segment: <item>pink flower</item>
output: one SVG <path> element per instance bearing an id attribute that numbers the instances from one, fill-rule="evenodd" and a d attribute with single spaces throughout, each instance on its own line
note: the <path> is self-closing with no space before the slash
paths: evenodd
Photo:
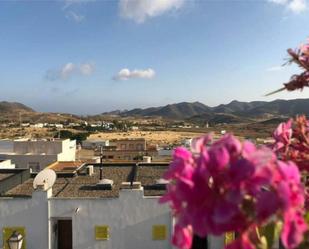
<path id="1" fill-rule="evenodd" d="M 173 160 L 169 169 L 164 176 L 167 179 L 171 180 L 166 193 L 159 202 L 169 202 L 177 221 L 173 239 L 173 243 L 180 248 L 189 248 L 193 233 L 203 237 L 208 234 L 221 235 L 230 231 L 237 231 L 241 237 L 226 248 L 231 249 L 255 249 L 254 244 L 250 239 L 253 232 L 252 228 L 268 222 L 274 218 L 281 220 L 284 224 L 283 240 L 287 249 L 291 249 L 300 243 L 304 232 L 307 228 L 302 217 L 304 201 L 304 192 L 300 180 L 300 173 L 295 164 L 282 162 L 277 159 L 273 151 L 265 147 L 259 148 L 249 142 L 242 143 L 230 134 L 211 144 L 207 136 L 195 142 L 194 154 L 183 148 L 175 149 Z M 290 143 L 291 133 L 291 121 L 280 126 L 275 133 L 277 140 L 284 145 Z M 293 215 L 294 221 L 290 219 L 288 215 Z"/>
<path id="2" fill-rule="evenodd" d="M 307 56 L 309 56 L 309 44 L 304 44 L 300 46 L 300 50 L 301 54 L 303 54 Z M 308 41 L 309 43 L 309 38 Z"/>
<path id="3" fill-rule="evenodd" d="M 183 227 L 180 226 L 176 224 L 175 229 L 174 227 L 174 232 L 172 240 L 172 243 L 176 246 L 183 249 L 189 249 L 191 248 L 192 240 L 192 230 L 191 226 Z"/>
<path id="4" fill-rule="evenodd" d="M 192 153 L 185 148 L 181 147 L 174 149 L 173 160 L 173 161 L 170 165 L 169 170 L 165 173 L 163 177 L 168 180 L 175 178 L 179 179 L 185 182 L 190 185 L 192 185 L 192 183 L 190 180 L 191 176 L 192 178 L 193 170 L 193 165 L 192 167 L 193 162 Z"/>
<path id="5" fill-rule="evenodd" d="M 292 120 L 290 120 L 285 123 L 282 123 L 278 126 L 273 135 L 276 141 L 276 143 L 274 149 L 274 150 L 278 150 L 286 146 L 290 143 L 290 141 L 292 134 L 292 127 L 291 129 L 292 124 Z"/>
<path id="6" fill-rule="evenodd" d="M 206 148 L 206 147 L 212 140 L 212 134 L 208 134 L 198 138 L 194 138 L 192 142 L 192 152 L 195 153 L 199 153 Z"/>
<path id="7" fill-rule="evenodd" d="M 284 216 L 284 224 L 281 235 L 281 239 L 285 247 L 294 249 L 295 248 L 302 242 L 304 232 L 307 231 L 307 226 L 303 218 L 303 214 L 300 212 L 290 211 L 292 212 L 287 212 Z"/>

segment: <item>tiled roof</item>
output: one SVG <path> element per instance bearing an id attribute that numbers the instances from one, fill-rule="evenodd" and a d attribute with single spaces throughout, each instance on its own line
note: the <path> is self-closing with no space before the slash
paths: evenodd
<path id="1" fill-rule="evenodd" d="M 56 162 L 52 164 L 48 167 L 56 172 L 61 171 L 71 172 L 75 171 L 84 164 L 84 162 L 74 161 L 70 162 Z"/>
<path id="2" fill-rule="evenodd" d="M 64 198 L 74 197 L 85 198 L 114 198 L 118 197 L 122 182 L 140 181 L 144 189 L 144 194 L 148 196 L 153 195 L 161 195 L 166 191 L 161 188 L 161 189 L 152 188 L 156 181 L 161 178 L 162 175 L 167 168 L 167 165 L 156 165 L 150 164 L 146 166 L 140 166 L 136 167 L 134 164 L 128 165 L 115 164 L 113 165 L 105 165 L 103 168 L 103 178 L 111 179 L 114 183 L 111 190 L 99 188 L 96 184 L 99 182 L 100 171 L 98 166 L 94 166 L 94 174 L 90 176 L 86 174 L 86 167 L 79 171 L 77 175 L 66 177 L 60 174 L 52 188 L 53 197 Z M 6 192 L 3 196 L 12 196 L 16 197 L 21 196 L 31 196 L 33 191 L 33 178 L 31 178 Z"/>

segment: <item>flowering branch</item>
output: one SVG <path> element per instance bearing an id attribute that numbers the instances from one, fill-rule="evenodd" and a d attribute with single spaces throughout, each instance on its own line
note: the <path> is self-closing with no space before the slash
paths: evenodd
<path id="1" fill-rule="evenodd" d="M 302 45 L 301 45 L 299 49 L 295 50 L 289 49 L 287 51 L 290 57 L 289 64 L 294 63 L 301 67 L 304 71 L 300 74 L 293 75 L 288 83 L 284 83 L 284 87 L 272 92 L 267 94 L 266 96 L 272 95 L 273 94 L 284 90 L 293 91 L 298 89 L 302 90 L 305 87 L 309 87 L 309 41 L 308 39 L 308 44 Z"/>

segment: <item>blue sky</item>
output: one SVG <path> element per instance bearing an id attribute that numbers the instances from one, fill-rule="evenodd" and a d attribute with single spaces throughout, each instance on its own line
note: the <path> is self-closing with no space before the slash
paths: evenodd
<path id="1" fill-rule="evenodd" d="M 226 1 L 180 0 L 119 0 L 115 1 L 89 0 L 72 0 L 68 1 L 0 1 L 0 81 L 1 85 L 0 100 L 17 101 L 28 105 L 39 111 L 68 112 L 80 114 L 92 114 L 117 109 L 154 106 L 185 101 L 199 101 L 211 106 L 229 102 L 235 99 L 243 101 L 301 98 L 309 98 L 309 91 L 305 90 L 301 93 L 282 93 L 266 98 L 263 94 L 281 87 L 298 68 L 291 66 L 283 68 L 279 67 L 287 56 L 286 49 L 296 47 L 309 36 L 309 1 L 305 0 Z"/>

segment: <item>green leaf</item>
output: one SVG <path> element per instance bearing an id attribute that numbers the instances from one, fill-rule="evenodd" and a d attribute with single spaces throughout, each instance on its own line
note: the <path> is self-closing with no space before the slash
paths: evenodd
<path id="1" fill-rule="evenodd" d="M 275 241 L 277 241 L 277 240 L 279 236 L 279 231 L 281 230 L 280 228 L 280 224 L 275 222 L 271 222 L 264 226 L 259 228 L 259 232 L 261 236 L 261 240 L 264 237 L 266 239 L 268 248 L 270 249 L 272 248 Z"/>
<path id="2" fill-rule="evenodd" d="M 306 212 L 305 217 L 304 217 L 307 224 L 309 225 L 309 212 Z"/>

